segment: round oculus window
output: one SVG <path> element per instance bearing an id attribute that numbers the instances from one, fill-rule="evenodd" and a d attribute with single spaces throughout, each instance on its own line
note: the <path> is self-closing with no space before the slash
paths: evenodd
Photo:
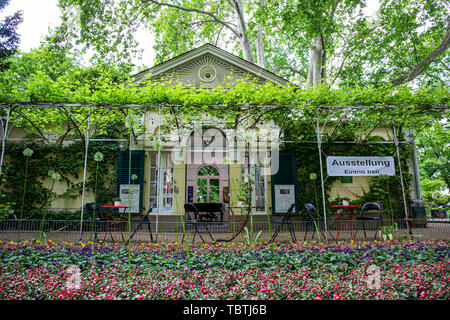
<path id="1" fill-rule="evenodd" d="M 200 68 L 198 72 L 198 75 L 201 80 L 205 82 L 212 82 L 216 77 L 217 73 L 216 69 L 212 66 L 208 65 L 205 65 Z"/>

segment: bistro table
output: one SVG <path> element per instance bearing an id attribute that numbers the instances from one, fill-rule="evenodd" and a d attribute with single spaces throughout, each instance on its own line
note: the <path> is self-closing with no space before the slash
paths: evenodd
<path id="1" fill-rule="evenodd" d="M 105 209 L 106 223 L 107 221 L 105 234 L 103 242 L 104 242 L 108 233 L 109 233 L 114 243 L 116 241 L 115 240 L 111 232 L 112 231 L 116 231 L 120 230 L 122 238 L 122 241 L 124 241 L 123 230 L 123 225 L 125 222 L 124 216 L 128 207 L 129 206 L 102 206 L 100 207 Z M 122 213 L 120 213 L 120 209 L 124 209 Z M 108 211 L 112 212 L 112 214 L 108 215 Z"/>
<path id="2" fill-rule="evenodd" d="M 331 207 L 336 210 L 335 211 L 337 216 L 338 224 L 338 231 L 337 235 L 336 240 L 337 241 L 339 237 L 339 233 L 341 229 L 347 229 L 351 230 L 351 234 L 354 240 L 356 240 L 355 234 L 353 228 L 353 223 L 354 209 L 361 207 L 357 205 L 335 205 Z M 348 218 L 344 216 L 344 212 L 347 208 L 348 216 L 349 214 Z M 340 212 L 341 210 L 341 214 L 340 216 Z"/>
<path id="3" fill-rule="evenodd" d="M 218 218 L 216 214 L 216 213 L 220 213 L 220 222 L 223 222 L 223 218 L 222 203 L 192 203 L 192 205 L 196 208 L 199 215 L 199 219 L 203 221 L 209 220 L 209 222 L 213 222 L 214 218 Z"/>

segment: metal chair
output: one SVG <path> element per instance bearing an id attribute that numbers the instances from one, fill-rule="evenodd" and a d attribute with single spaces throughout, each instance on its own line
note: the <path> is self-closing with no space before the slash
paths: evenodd
<path id="1" fill-rule="evenodd" d="M 295 203 L 292 203 L 286 212 L 283 218 L 284 219 L 279 219 L 271 220 L 272 225 L 273 224 L 277 224 L 278 226 L 275 232 L 272 237 L 272 242 L 275 242 L 274 241 L 278 235 L 284 225 L 288 226 L 292 240 L 295 242 L 297 241 L 295 234 L 295 232 L 292 225 L 291 217 L 293 213 L 293 210 L 295 206 Z"/>
<path id="2" fill-rule="evenodd" d="M 96 233 L 101 232 L 105 230 L 102 227 L 101 221 L 105 220 L 102 210 L 100 206 L 93 203 L 86 203 L 84 206 L 84 211 L 87 213 L 85 219 L 90 225 L 92 227 L 89 229 L 94 231 L 94 240 L 95 240 L 99 241 L 98 234 Z"/>
<path id="3" fill-rule="evenodd" d="M 366 202 L 361 208 L 360 214 L 359 215 L 356 219 L 358 222 L 355 235 L 356 238 L 357 231 L 358 233 L 360 223 L 362 223 L 364 234 L 365 238 L 366 237 L 366 233 L 365 222 L 368 221 L 375 221 L 377 227 L 375 231 L 375 235 L 374 240 L 378 239 L 377 238 L 378 231 L 380 231 L 382 226 L 382 206 L 380 203 L 376 202 Z M 368 216 L 367 214 L 370 212 L 375 212 L 376 214 L 377 215 Z"/>
<path id="4" fill-rule="evenodd" d="M 142 219 L 135 219 L 131 220 L 132 224 L 133 222 L 138 224 L 128 240 L 127 243 L 131 240 L 138 230 L 143 224 L 146 224 L 147 225 L 150 236 L 151 243 L 152 241 L 153 243 L 153 238 L 151 228 L 151 222 L 149 218 L 150 213 L 151 213 L 153 208 L 149 208 L 149 209 L 146 214 Z"/>
<path id="5" fill-rule="evenodd" d="M 310 226 L 312 222 L 317 228 L 320 233 L 325 237 L 322 226 L 324 225 L 325 220 L 323 216 L 317 210 L 312 204 L 306 202 L 305 207 L 305 208 L 309 217 L 310 221 L 307 221 L 306 230 L 304 240 L 306 240 L 307 234 Z M 327 232 L 329 233 L 333 240 L 335 240 L 334 236 L 331 233 L 327 228 Z M 314 228 L 313 226 L 312 235 L 312 239 L 314 239 L 315 231 L 314 233 Z"/>
<path id="6" fill-rule="evenodd" d="M 194 236 L 192 242 L 196 241 L 195 240 L 196 234 L 198 234 L 204 243 L 205 241 L 199 231 L 199 226 L 203 226 L 213 241 L 214 241 L 214 239 L 208 229 L 207 224 L 206 222 L 200 220 L 200 216 L 196 207 L 191 203 L 186 203 L 184 206 L 185 211 L 186 215 L 185 226 L 185 230 L 186 230 L 189 225 L 190 227 L 190 225 L 194 227 Z M 183 234 L 182 241 L 180 242 L 184 242 L 185 232 Z"/>

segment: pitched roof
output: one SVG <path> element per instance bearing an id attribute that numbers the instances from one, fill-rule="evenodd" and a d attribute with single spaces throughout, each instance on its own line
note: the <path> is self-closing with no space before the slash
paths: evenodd
<path id="1" fill-rule="evenodd" d="M 202 57 L 208 55 L 221 60 L 227 63 L 233 67 L 242 70 L 255 77 L 263 81 L 269 81 L 277 84 L 284 85 L 290 83 L 285 79 L 240 57 L 230 53 L 211 44 L 208 43 L 170 59 L 134 75 L 137 83 L 143 80 L 149 75 L 153 78 L 156 78 L 161 75 Z"/>

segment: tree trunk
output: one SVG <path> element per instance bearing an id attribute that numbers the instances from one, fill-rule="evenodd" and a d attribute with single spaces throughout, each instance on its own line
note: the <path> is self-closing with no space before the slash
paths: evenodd
<path id="1" fill-rule="evenodd" d="M 258 28 L 256 44 L 257 64 L 259 66 L 265 69 L 265 58 L 264 53 L 263 34 L 262 27 L 259 23 Z"/>
<path id="2" fill-rule="evenodd" d="M 313 48 L 311 49 L 309 65 L 308 73 L 307 78 L 307 85 L 321 84 L 323 80 L 325 75 L 325 51 L 323 45 L 322 37 L 319 36 L 313 39 Z"/>
<path id="3" fill-rule="evenodd" d="M 240 38 L 241 46 L 243 53 L 244 59 L 252 63 L 254 63 L 253 53 L 251 47 L 249 38 L 247 34 L 247 26 L 244 15 L 242 4 L 242 0 L 234 0 L 229 2 L 234 9 L 238 19 L 239 33 Z"/>
<path id="4" fill-rule="evenodd" d="M 258 29 L 256 42 L 256 46 L 257 65 L 265 69 L 265 56 L 263 38 L 264 40 L 263 32 L 263 28 L 260 22 L 258 22 Z M 266 4 L 266 0 L 261 0 L 260 3 L 260 9 L 264 11 L 265 9 Z"/>

